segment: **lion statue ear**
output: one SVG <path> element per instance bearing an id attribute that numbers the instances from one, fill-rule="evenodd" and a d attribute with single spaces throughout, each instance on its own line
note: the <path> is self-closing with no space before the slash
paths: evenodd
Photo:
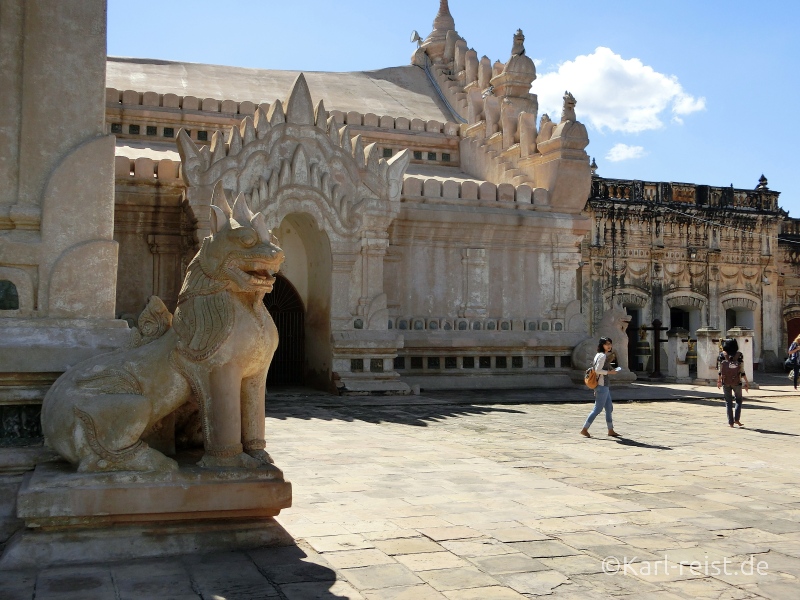
<path id="1" fill-rule="evenodd" d="M 244 194 L 240 193 L 235 200 L 233 207 L 233 219 L 241 225 L 245 225 L 249 224 L 254 215 L 249 208 L 245 199 Z"/>
<path id="2" fill-rule="evenodd" d="M 265 219 L 263 213 L 258 212 L 250 220 L 250 225 L 255 229 L 258 234 L 261 241 L 264 242 L 268 242 L 270 237 L 271 232 L 267 228 Z"/>
<path id="3" fill-rule="evenodd" d="M 220 179 L 216 184 L 213 189 L 212 195 L 210 221 L 212 234 L 215 234 L 224 227 L 232 216 L 232 210 L 228 201 L 227 195 Z"/>
<path id="4" fill-rule="evenodd" d="M 214 234 L 218 233 L 228 222 L 228 220 L 226 216 L 221 209 L 216 206 L 212 205 L 210 215 L 210 225 L 211 233 Z"/>

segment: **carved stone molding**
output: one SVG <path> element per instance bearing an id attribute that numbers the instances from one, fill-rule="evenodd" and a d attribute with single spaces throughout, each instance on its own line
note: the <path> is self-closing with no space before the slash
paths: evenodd
<path id="1" fill-rule="evenodd" d="M 706 299 L 697 296 L 687 295 L 674 295 L 665 299 L 667 304 L 671 308 L 687 308 L 702 309 L 706 303 Z"/>
<path id="2" fill-rule="evenodd" d="M 640 293 L 627 291 L 629 292 L 617 293 L 616 296 L 622 305 L 635 307 L 640 309 L 645 307 L 649 300 L 647 295 Z"/>
<path id="3" fill-rule="evenodd" d="M 745 309 L 753 311 L 756 311 L 758 307 L 758 301 L 738 296 L 736 297 L 728 298 L 722 301 L 722 305 L 726 310 L 731 309 Z"/>
<path id="4" fill-rule="evenodd" d="M 214 132 L 210 146 L 197 147 L 183 130 L 178 135 L 178 147 L 183 163 L 182 175 L 188 186 L 187 195 L 198 221 L 199 237 L 205 237 L 209 216 L 199 208 L 209 206 L 213 187 L 218 180 L 233 195 L 243 194 L 253 210 L 263 213 L 268 227 L 276 227 L 287 214 L 305 212 L 313 215 L 319 226 L 340 239 L 354 239 L 365 223 L 375 219 L 390 221 L 398 211 L 403 175 L 411 154 L 406 150 L 387 160 L 379 157 L 376 144 L 364 145 L 360 136 L 351 137 L 348 126 L 340 127 L 333 116 L 329 117 L 321 100 L 315 108 L 303 74 L 297 78 L 285 105 L 277 99 L 266 113 L 259 107 L 253 117 L 246 117 L 238 127 L 231 127 L 227 136 L 221 131 Z"/>

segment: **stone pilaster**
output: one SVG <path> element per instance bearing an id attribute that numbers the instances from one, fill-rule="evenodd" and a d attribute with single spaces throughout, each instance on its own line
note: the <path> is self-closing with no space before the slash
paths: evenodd
<path id="1" fill-rule="evenodd" d="M 462 261 L 464 289 L 463 294 L 463 302 L 459 312 L 459 317 L 475 317 L 486 316 L 488 301 L 488 264 L 486 260 L 486 250 L 482 248 L 462 249 Z"/>

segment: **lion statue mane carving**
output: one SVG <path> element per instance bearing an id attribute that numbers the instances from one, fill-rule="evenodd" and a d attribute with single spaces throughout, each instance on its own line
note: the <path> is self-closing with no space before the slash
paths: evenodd
<path id="1" fill-rule="evenodd" d="M 47 444 L 83 472 L 112 471 L 165 471 L 178 469 L 178 463 L 142 441 L 160 427 L 163 419 L 195 402 L 199 408 L 204 454 L 198 465 L 206 467 L 274 468 L 265 447 L 265 389 L 267 372 L 278 343 L 278 332 L 262 300 L 271 290 L 284 255 L 260 213 L 253 215 L 241 194 L 231 207 L 220 182 L 214 190 L 210 215 L 211 231 L 187 269 L 174 317 L 157 297 L 152 297 L 139 321 L 139 331 L 134 333 L 130 347 L 87 359 L 66 371 L 46 394 L 40 415 Z"/>
<path id="2" fill-rule="evenodd" d="M 610 337 L 613 342 L 613 348 L 616 355 L 617 363 L 622 369 L 622 373 L 629 372 L 628 355 L 628 341 L 627 328 L 631 319 L 624 307 L 615 303 L 612 308 L 604 313 L 593 337 L 588 338 L 576 346 L 572 355 L 572 363 L 575 368 L 583 370 L 589 367 L 597 350 L 597 344 L 600 337 Z"/>

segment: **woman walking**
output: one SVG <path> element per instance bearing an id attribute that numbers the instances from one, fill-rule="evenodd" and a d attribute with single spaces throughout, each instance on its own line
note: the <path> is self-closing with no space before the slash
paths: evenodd
<path id="1" fill-rule="evenodd" d="M 608 428 L 608 436 L 617 437 L 621 437 L 614 431 L 612 420 L 613 404 L 606 376 L 615 373 L 618 369 L 607 369 L 606 365 L 609 355 L 612 351 L 612 339 L 607 337 L 602 337 L 599 341 L 596 354 L 593 361 L 593 368 L 598 376 L 598 385 L 595 389 L 595 404 L 593 409 L 588 416 L 583 428 L 580 433 L 586 437 L 591 437 L 588 430 L 595 418 L 605 409 L 606 420 Z"/>
<path id="2" fill-rule="evenodd" d="M 800 373 L 800 333 L 791 344 L 788 350 L 789 359 L 792 365 L 793 371 L 793 379 L 794 389 L 798 390 L 798 376 Z"/>
<path id="3" fill-rule="evenodd" d="M 745 373 L 744 358 L 735 339 L 726 339 L 723 344 L 723 350 L 720 356 L 718 368 L 718 375 L 717 388 L 722 387 L 725 401 L 729 426 L 733 428 L 734 424 L 743 427 L 740 421 L 742 405 L 742 379 L 745 390 L 749 390 L 749 382 Z M 735 397 L 735 410 L 734 407 L 734 395 Z"/>

